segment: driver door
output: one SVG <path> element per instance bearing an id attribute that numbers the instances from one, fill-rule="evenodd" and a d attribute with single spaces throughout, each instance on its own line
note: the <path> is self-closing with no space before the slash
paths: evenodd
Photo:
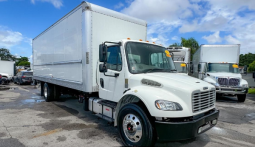
<path id="1" fill-rule="evenodd" d="M 107 68 L 107 72 L 103 73 L 103 72 L 100 73 L 99 86 L 99 97 L 105 99 L 114 101 L 118 101 L 119 98 L 123 95 L 125 78 L 124 74 L 124 70 L 122 68 L 122 58 L 121 53 L 120 46 L 108 46 L 107 53 L 107 60 L 106 64 Z"/>

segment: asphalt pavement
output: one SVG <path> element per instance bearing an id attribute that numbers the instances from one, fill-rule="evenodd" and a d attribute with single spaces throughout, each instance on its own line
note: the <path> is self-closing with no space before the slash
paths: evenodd
<path id="1" fill-rule="evenodd" d="M 11 84 L 11 88 L 0 90 L 0 147 L 23 147 L 21 146 L 41 147 L 45 146 L 52 147 L 95 146 L 100 146 L 104 147 L 111 146 L 122 146 L 117 130 L 113 125 L 102 119 L 100 119 L 92 113 L 83 111 L 82 104 L 78 103 L 78 100 L 67 96 L 62 96 L 61 101 L 47 102 L 40 96 L 40 92 L 37 86 L 23 85 L 20 86 Z M 218 123 L 215 127 L 208 131 L 193 139 L 175 142 L 171 142 L 161 143 L 157 142 L 155 146 L 171 146 L 175 147 L 182 146 L 192 147 L 203 146 L 215 147 L 228 146 L 234 147 L 247 146 L 255 146 L 255 95 L 247 95 L 247 100 L 243 103 L 239 103 L 235 97 L 225 97 L 217 98 L 216 106 L 220 111 L 220 115 Z"/>

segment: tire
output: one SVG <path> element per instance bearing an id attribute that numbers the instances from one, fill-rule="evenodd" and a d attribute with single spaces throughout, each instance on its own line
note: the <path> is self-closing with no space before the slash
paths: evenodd
<path id="1" fill-rule="evenodd" d="M 49 102 L 53 100 L 54 96 L 53 93 L 54 95 L 53 90 L 53 86 L 49 84 L 45 83 L 44 82 L 43 91 L 43 95 L 45 99 L 46 102 Z"/>
<path id="2" fill-rule="evenodd" d="M 23 84 L 21 79 L 20 81 L 19 79 L 19 85 L 22 85 Z"/>
<path id="3" fill-rule="evenodd" d="M 241 95 L 237 95 L 237 98 L 239 102 L 244 102 L 246 98 L 246 94 L 239 94 Z"/>
<path id="4" fill-rule="evenodd" d="M 149 119 L 145 112 L 138 105 L 134 104 L 128 104 L 124 106 L 123 106 L 119 112 L 118 119 L 118 130 L 122 140 L 124 144 L 124 146 L 153 146 L 155 142 L 155 136 L 154 130 L 152 124 Z M 129 137 L 126 136 L 131 136 Z"/>

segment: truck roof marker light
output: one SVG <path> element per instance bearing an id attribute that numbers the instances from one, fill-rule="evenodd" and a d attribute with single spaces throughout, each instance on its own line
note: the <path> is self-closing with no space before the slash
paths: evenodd
<path id="1" fill-rule="evenodd" d="M 150 42 L 148 40 L 145 42 Z"/>
<path id="2" fill-rule="evenodd" d="M 139 41 L 144 41 L 141 39 L 139 39 Z"/>
<path id="3" fill-rule="evenodd" d="M 155 42 L 152 43 L 155 44 Z"/>
<path id="4" fill-rule="evenodd" d="M 130 38 L 127 38 L 127 40 L 130 40 Z"/>

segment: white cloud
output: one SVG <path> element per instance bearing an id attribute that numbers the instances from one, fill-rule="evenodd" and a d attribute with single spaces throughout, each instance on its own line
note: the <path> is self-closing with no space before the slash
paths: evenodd
<path id="1" fill-rule="evenodd" d="M 119 9 L 125 6 L 124 5 L 124 4 L 120 2 L 118 4 L 114 6 L 114 9 Z"/>
<path id="2" fill-rule="evenodd" d="M 183 17 L 181 18 L 186 18 L 193 15 L 191 10 L 190 9 L 194 6 L 190 4 L 188 0 L 181 0 L 183 1 L 177 0 L 170 0 L 172 1 L 164 0 L 149 0 L 151 1 L 145 0 L 134 0 L 130 5 L 129 7 L 125 8 L 120 12 L 122 12 L 131 16 L 133 16 L 149 21 L 167 20 L 168 21 L 178 20 L 178 18 Z"/>
<path id="3" fill-rule="evenodd" d="M 126 0 L 127 7 L 123 8 L 121 12 L 131 16 L 139 18 L 148 21 L 148 40 L 159 42 L 163 44 L 169 44 L 172 39 L 172 32 L 177 29 L 180 33 L 197 32 L 196 37 L 201 32 L 206 33 L 210 33 L 209 35 L 201 36 L 200 39 L 204 39 L 208 41 L 208 43 L 229 43 L 240 42 L 241 46 L 241 52 L 246 52 L 250 51 L 255 44 L 255 0 L 149 0 Z M 255 52 L 255 49 L 252 50 Z"/>
<path id="4" fill-rule="evenodd" d="M 0 47 L 9 48 L 13 46 L 18 45 L 23 40 L 23 36 L 20 32 L 16 32 L 9 30 L 5 30 L 1 29 L 1 26 L 0 29 Z"/>
<path id="5" fill-rule="evenodd" d="M 177 36 L 174 36 L 170 39 L 177 41 L 175 40 L 179 40 L 179 37 Z"/>
<path id="6" fill-rule="evenodd" d="M 222 40 L 220 36 L 220 32 L 218 31 L 216 32 L 215 33 L 208 36 L 203 36 L 202 38 L 206 40 L 207 40 L 208 43 L 213 43 L 211 44 L 215 43 L 223 41 Z"/>
<path id="7" fill-rule="evenodd" d="M 31 59 L 33 59 L 33 55 L 30 55 L 29 57 L 29 61 L 31 64 L 33 60 Z"/>
<path id="8" fill-rule="evenodd" d="M 31 0 L 31 3 L 35 4 L 36 1 L 44 2 L 48 2 L 52 4 L 53 4 L 54 7 L 59 8 L 63 6 L 63 1 L 61 0 Z"/>
<path id="9" fill-rule="evenodd" d="M 0 24 L 0 47 L 10 48 L 14 46 L 16 46 L 24 42 L 30 45 L 31 47 L 32 45 L 32 39 L 24 36 L 21 32 L 11 30 L 11 29 L 5 26 L 1 26 Z"/>
<path id="10" fill-rule="evenodd" d="M 235 38 L 230 35 L 226 36 L 225 35 L 225 40 L 230 44 L 240 44 L 240 41 L 239 40 Z"/>
<path id="11" fill-rule="evenodd" d="M 148 22 L 148 33 L 147 31 L 148 40 L 157 42 L 158 43 L 168 46 L 167 42 L 169 41 L 168 37 L 171 32 L 176 28 L 180 26 L 181 26 L 184 21 L 182 20 L 189 18 L 193 16 L 193 11 L 197 11 L 200 7 L 196 4 L 192 4 L 187 0 L 149 0 L 151 1 L 145 0 L 135 0 L 131 2 L 129 0 L 129 6 L 122 9 L 121 12 L 131 16 L 145 20 Z"/>

